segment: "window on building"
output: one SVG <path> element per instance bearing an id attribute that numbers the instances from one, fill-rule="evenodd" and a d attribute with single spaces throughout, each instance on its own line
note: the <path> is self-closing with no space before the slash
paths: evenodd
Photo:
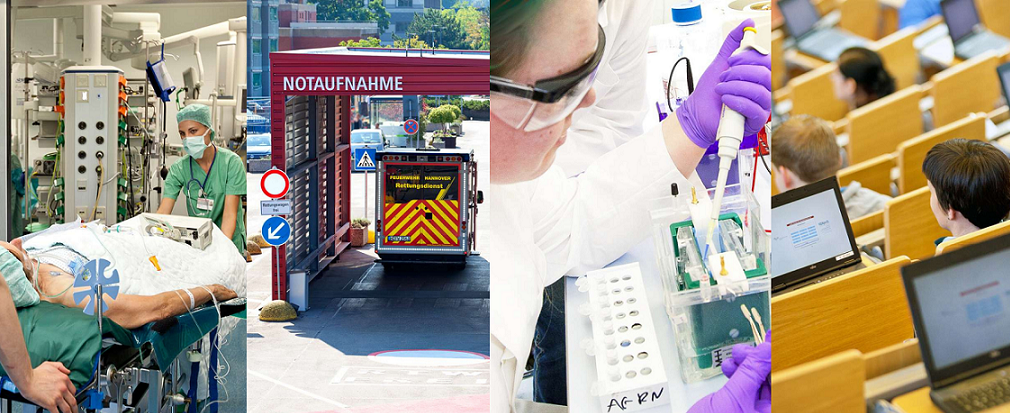
<path id="1" fill-rule="evenodd" d="M 258 88 L 262 87 L 262 73 L 253 73 L 252 76 L 252 83 L 254 88 Z"/>
<path id="2" fill-rule="evenodd" d="M 278 21 L 278 12 L 277 8 L 272 8 L 274 7 L 270 8 L 270 17 L 269 15 L 270 21 Z"/>
<path id="3" fill-rule="evenodd" d="M 254 22 L 259 22 L 260 20 L 260 8 L 258 7 L 252 7 L 251 20 Z"/>
<path id="4" fill-rule="evenodd" d="M 278 39 L 270 39 L 269 42 L 269 48 L 270 52 L 273 52 L 278 51 Z"/>
<path id="5" fill-rule="evenodd" d="M 263 42 L 259 39 L 253 39 L 252 42 L 252 53 L 257 54 L 258 54 L 262 53 L 261 46 L 261 42 Z"/>
<path id="6" fill-rule="evenodd" d="M 413 0 L 397 0 L 397 6 L 400 7 L 412 7 Z"/>

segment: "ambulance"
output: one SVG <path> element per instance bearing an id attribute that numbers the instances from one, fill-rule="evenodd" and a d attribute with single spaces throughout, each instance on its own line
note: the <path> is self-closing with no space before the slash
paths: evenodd
<path id="1" fill-rule="evenodd" d="M 375 251 L 380 257 L 377 261 L 389 270 L 401 264 L 427 263 L 448 265 L 461 269 L 465 267 L 469 256 L 476 250 L 476 218 L 478 207 L 483 201 L 483 193 L 477 189 L 477 163 L 472 150 L 428 148 L 390 148 L 377 153 Z"/>

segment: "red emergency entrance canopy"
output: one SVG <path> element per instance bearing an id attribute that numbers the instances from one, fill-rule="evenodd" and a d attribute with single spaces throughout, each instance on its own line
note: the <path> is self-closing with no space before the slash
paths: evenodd
<path id="1" fill-rule="evenodd" d="M 273 299 L 287 300 L 288 274 L 295 271 L 305 272 L 310 279 L 320 272 L 349 245 L 350 211 L 350 95 L 440 95 L 489 94 L 489 53 L 483 51 L 353 48 L 331 48 L 270 53 L 272 166 L 286 171 L 291 179 L 291 189 L 287 198 L 292 200 L 292 215 L 287 217 L 292 227 L 291 242 L 279 248 L 279 260 L 274 265 Z"/>

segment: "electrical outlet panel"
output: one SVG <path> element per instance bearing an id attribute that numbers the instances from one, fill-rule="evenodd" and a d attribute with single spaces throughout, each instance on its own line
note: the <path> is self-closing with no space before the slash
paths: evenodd
<path id="1" fill-rule="evenodd" d="M 65 206 L 74 211 L 86 210 L 88 215 L 81 214 L 82 218 L 89 219 L 91 211 L 95 210 L 95 217 L 107 224 L 117 223 L 118 189 L 116 175 L 120 172 L 119 157 L 119 130 L 121 111 L 120 79 L 123 73 L 119 68 L 104 66 L 74 66 L 63 71 L 64 105 L 64 152 L 62 174 L 70 185 L 65 192 Z"/>

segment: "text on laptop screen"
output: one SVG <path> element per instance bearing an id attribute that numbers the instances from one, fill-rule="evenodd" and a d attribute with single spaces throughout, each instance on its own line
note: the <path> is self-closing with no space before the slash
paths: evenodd
<path id="1" fill-rule="evenodd" d="M 923 325 L 932 357 L 937 369 L 947 368 L 961 361 L 979 356 L 1010 345 L 1010 280 L 1007 276 L 1006 267 L 1010 254 L 1004 252 L 980 257 L 961 264 L 948 267 L 926 276 L 916 278 L 914 282 Z"/>
<path id="2" fill-rule="evenodd" d="M 950 37 L 955 43 L 971 33 L 976 25 L 980 22 L 973 0 L 954 0 L 941 3 L 944 10 L 944 14 L 949 31 Z"/>
<path id="3" fill-rule="evenodd" d="M 794 0 L 790 1 L 779 1 L 779 7 L 781 12 L 785 19 L 787 27 L 791 35 L 795 37 L 802 36 L 812 29 L 820 18 L 815 8 L 810 2 L 810 0 Z"/>
<path id="4" fill-rule="evenodd" d="M 842 260 L 853 255 L 852 249 L 838 200 L 833 188 L 778 207 L 773 210 L 772 250 L 777 252 L 772 262 L 772 273 L 773 277 L 789 273 L 803 267 L 812 265 L 828 259 Z"/>

